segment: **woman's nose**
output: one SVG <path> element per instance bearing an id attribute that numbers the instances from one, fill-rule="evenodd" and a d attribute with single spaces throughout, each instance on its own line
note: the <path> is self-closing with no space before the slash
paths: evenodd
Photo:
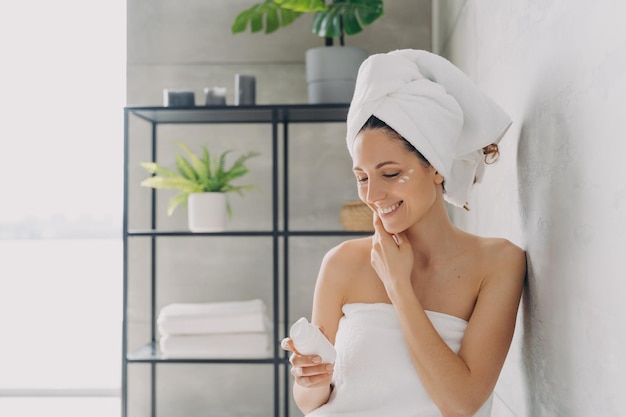
<path id="1" fill-rule="evenodd" d="M 384 188 L 384 185 L 379 182 L 375 180 L 369 180 L 368 184 L 365 197 L 366 197 L 365 201 L 369 203 L 373 203 L 385 197 L 386 196 L 386 192 Z"/>

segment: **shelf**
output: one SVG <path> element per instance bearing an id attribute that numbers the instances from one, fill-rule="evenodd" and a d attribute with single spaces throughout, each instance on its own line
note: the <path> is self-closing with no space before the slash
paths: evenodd
<path id="1" fill-rule="evenodd" d="M 158 124 L 229 123 L 273 123 L 275 114 L 277 123 L 311 123 L 346 122 L 349 104 L 295 104 L 293 105 L 267 105 L 245 106 L 202 106 L 178 108 L 164 107 L 126 107 L 126 110 L 147 121 Z"/>
<path id="2" fill-rule="evenodd" d="M 135 351 L 127 354 L 127 361 L 135 363 L 203 363 L 226 364 L 232 364 L 236 363 L 245 364 L 264 364 L 285 363 L 289 362 L 287 358 L 275 358 L 270 357 L 262 358 L 229 358 L 169 358 L 163 357 L 157 342 L 147 344 Z"/>
<path id="3" fill-rule="evenodd" d="M 323 237 L 359 237 L 372 235 L 373 231 L 346 231 L 339 225 L 315 228 L 315 223 L 304 223 L 305 230 L 290 230 L 289 225 L 289 191 L 288 182 L 281 175 L 289 176 L 288 152 L 279 152 L 288 149 L 290 142 L 297 140 L 297 134 L 290 138 L 289 123 L 338 123 L 345 126 L 350 104 L 339 103 L 335 104 L 286 104 L 243 106 L 198 106 L 182 108 L 151 106 L 129 106 L 124 108 L 124 154 L 125 158 L 124 185 L 124 211 L 123 252 L 124 272 L 122 378 L 122 417 L 127 417 L 127 408 L 129 400 L 128 364 L 147 364 L 151 369 L 149 378 L 150 390 L 150 417 L 157 417 L 157 391 L 156 373 L 157 365 L 170 364 L 262 364 L 273 367 L 273 400 L 275 416 L 289 417 L 290 397 L 288 380 L 289 376 L 289 356 L 276 345 L 267 357 L 229 358 L 218 357 L 170 358 L 164 356 L 154 333 L 156 327 L 159 283 L 161 278 L 157 278 L 157 238 L 191 238 L 246 237 L 250 239 L 260 237 L 271 241 L 272 273 L 271 282 L 272 324 L 276 330 L 290 321 L 289 284 L 290 279 L 289 240 Z M 209 124 L 269 124 L 272 150 L 271 217 L 251 226 L 260 230 L 229 230 L 221 232 L 194 233 L 185 228 L 169 230 L 156 223 L 156 193 L 151 193 L 149 215 L 146 229 L 129 229 L 129 170 L 131 143 L 130 133 L 131 119 L 150 123 L 152 128 L 149 135 L 144 128 L 143 135 L 151 138 L 151 152 L 155 155 L 159 132 L 158 125 Z M 130 247 L 128 243 L 130 238 L 145 238 L 149 247 L 147 254 L 150 263 L 144 266 L 149 274 L 149 298 L 150 320 L 153 341 L 132 352 L 128 352 L 128 298 L 131 276 L 129 271 Z"/>
<path id="4" fill-rule="evenodd" d="M 318 230 L 320 231 L 312 230 L 293 230 L 295 231 L 284 232 L 280 232 L 283 234 L 287 234 L 287 233 L 291 236 L 297 236 L 301 237 L 305 236 L 310 237 L 318 236 L 322 237 L 323 236 L 328 237 L 335 236 L 339 237 L 344 236 L 352 236 L 356 237 L 365 236 L 369 236 L 373 234 L 373 231 L 346 231 Z"/>
<path id="5" fill-rule="evenodd" d="M 314 230 L 291 230 L 289 231 L 279 230 L 275 232 L 269 231 L 240 231 L 208 232 L 204 233 L 185 231 L 170 231 L 148 230 L 130 230 L 126 233 L 128 237 L 202 237 L 213 236 L 250 237 L 261 236 L 270 237 L 275 235 L 282 236 L 355 236 L 368 236 L 374 233 L 371 231 L 354 231 Z"/>
<path id="6" fill-rule="evenodd" d="M 270 231 L 235 231 L 213 232 L 202 232 L 180 231 L 146 230 L 130 230 L 126 233 L 129 237 L 138 236 L 148 237 L 152 236 L 154 237 L 158 236 L 167 237 L 181 237 L 224 236 L 234 236 L 245 237 L 264 236 L 269 237 L 274 235 L 274 232 Z"/>

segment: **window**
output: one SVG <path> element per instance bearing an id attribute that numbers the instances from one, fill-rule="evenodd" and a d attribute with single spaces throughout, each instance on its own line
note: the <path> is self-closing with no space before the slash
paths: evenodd
<path id="1" fill-rule="evenodd" d="M 14 2 L 0 13 L 0 43 L 3 56 L 0 74 L 0 238 L 0 318 L 2 333 L 0 348 L 0 415 L 20 417 L 40 415 L 65 417 L 119 415 L 121 337 L 122 241 L 121 237 L 123 137 L 123 108 L 125 101 L 125 25 L 126 3 L 121 0 L 92 1 L 64 0 L 54 2 L 35 0 L 28 2 Z M 95 406 L 90 398 L 102 399 L 102 405 Z"/>

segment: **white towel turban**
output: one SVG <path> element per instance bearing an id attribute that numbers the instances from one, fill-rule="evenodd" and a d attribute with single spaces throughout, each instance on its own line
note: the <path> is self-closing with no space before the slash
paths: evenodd
<path id="1" fill-rule="evenodd" d="M 426 51 L 405 49 L 370 56 L 362 64 L 359 70 L 354 94 L 347 117 L 347 143 L 350 154 L 356 136 L 371 115 L 379 118 L 412 144 L 445 179 L 445 200 L 461 208 L 467 204 L 474 182 L 480 182 L 484 168 L 483 148 L 492 143 L 498 143 L 511 124 L 509 116 L 496 104 L 476 87 L 464 73 L 446 59 Z"/>

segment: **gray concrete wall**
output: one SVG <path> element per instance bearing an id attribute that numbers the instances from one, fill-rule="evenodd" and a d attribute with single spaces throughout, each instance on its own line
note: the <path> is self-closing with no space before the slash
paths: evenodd
<path id="1" fill-rule="evenodd" d="M 626 103 L 626 31 L 623 21 L 626 5 L 620 1 L 553 0 L 549 1 L 511 0 L 440 0 L 438 29 L 439 49 L 466 72 L 512 115 L 514 124 L 501 143 L 501 161 L 489 168 L 470 204 L 472 212 L 454 211 L 455 222 L 474 233 L 507 237 L 527 250 L 529 263 L 528 282 L 516 338 L 498 386 L 494 412 L 498 417 L 615 416 L 624 415 L 623 393 L 626 386 L 626 360 L 622 353 L 626 340 L 626 305 L 622 299 L 626 289 L 626 275 L 623 264 L 626 241 L 626 165 L 621 161 L 626 150 L 623 131 Z"/>
<path id="2" fill-rule="evenodd" d="M 231 36 L 230 27 L 237 13 L 255 3 L 251 0 L 128 0 L 128 39 L 127 84 L 129 105 L 161 105 L 163 88 L 186 88 L 195 91 L 197 105 L 203 105 L 203 87 L 223 86 L 228 89 L 227 102 L 233 104 L 234 75 L 241 72 L 257 77 L 257 104 L 307 102 L 303 53 L 306 49 L 324 44 L 321 39 L 310 33 L 310 16 L 304 16 L 296 24 L 270 35 L 248 33 Z M 172 302 L 196 302 L 262 298 L 271 309 L 271 240 L 267 238 L 182 239 L 165 237 L 157 242 L 158 275 L 157 308 Z M 292 198 L 290 224 L 292 229 L 340 229 L 339 211 L 344 201 L 357 198 L 345 144 L 345 126 L 340 123 L 333 125 L 299 125 L 292 128 L 290 193 Z M 159 417 L 189 415 L 267 416 L 272 414 L 272 366 L 192 365 L 166 365 L 157 367 Z M 256 150 L 263 155 L 250 161 L 251 174 L 241 183 L 252 183 L 258 188 L 243 198 L 235 195 L 231 198 L 234 214 L 229 230 L 268 230 L 271 226 L 270 127 L 265 125 L 225 126 L 165 126 L 159 128 L 158 159 L 162 164 L 173 166 L 174 141 L 181 140 L 196 149 L 207 143 L 217 152 L 231 148 L 238 152 Z M 394 0 L 385 2 L 385 16 L 373 24 L 363 33 L 347 39 L 347 44 L 364 48 L 373 53 L 402 48 L 431 49 L 431 0 Z M 323 253 L 341 240 L 337 238 L 293 238 L 290 250 L 291 279 L 290 304 L 292 318 L 310 314 L 313 285 Z M 149 338 L 148 257 L 148 239 L 133 238 L 130 244 L 129 348 L 138 348 Z M 139 182 L 148 175 L 138 166 L 138 162 L 149 160 L 148 144 L 150 131 L 147 123 L 133 119 L 130 125 L 132 142 L 130 152 L 130 228 L 147 227 L 149 190 L 139 187 Z M 132 365 L 130 369 L 130 417 L 145 416 L 149 405 L 148 366 Z M 181 209 L 168 218 L 165 205 L 171 193 L 159 193 L 158 224 L 165 229 L 186 229 L 186 213 Z"/>

